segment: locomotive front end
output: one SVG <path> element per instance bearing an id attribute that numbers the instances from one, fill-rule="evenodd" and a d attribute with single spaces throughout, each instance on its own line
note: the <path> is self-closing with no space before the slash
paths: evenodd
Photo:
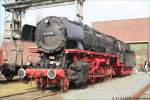
<path id="1" fill-rule="evenodd" d="M 62 20 L 56 17 L 48 17 L 40 21 L 37 25 L 37 26 L 35 34 L 35 39 L 37 44 L 39 48 L 41 48 L 44 52 L 51 53 L 57 52 L 64 48 L 65 44 L 65 28 L 64 28 Z"/>
<path id="2" fill-rule="evenodd" d="M 18 74 L 18 76 L 22 79 L 26 81 L 30 80 L 28 79 L 34 77 L 36 81 L 37 85 L 37 87 L 41 88 L 39 89 L 43 88 L 42 89 L 47 88 L 47 86 L 56 86 L 60 87 L 61 91 L 67 91 L 69 86 L 69 80 L 67 78 L 65 70 L 60 68 L 61 69 L 33 69 L 27 68 L 26 70 L 24 69 L 19 69 Z"/>
<path id="3" fill-rule="evenodd" d="M 67 78 L 66 70 L 62 68 L 63 64 L 62 61 L 59 56 L 63 52 L 66 42 L 66 34 L 64 25 L 63 20 L 57 17 L 51 16 L 52 17 L 48 17 L 42 20 L 38 23 L 37 24 L 35 34 L 35 40 L 38 47 L 39 52 L 38 52 L 40 55 L 40 60 L 36 66 L 35 68 L 34 65 L 34 64 L 27 65 L 28 67 L 24 70 L 25 69 L 20 69 L 18 72 L 19 77 L 25 80 L 28 80 L 28 78 L 34 77 L 36 81 L 38 87 L 43 87 L 50 85 L 54 85 L 58 86 L 64 91 L 68 89 L 69 83 L 68 79 Z"/>
<path id="4" fill-rule="evenodd" d="M 30 68 L 26 69 L 26 70 L 21 68 L 20 70 L 19 68 L 18 75 L 20 78 L 30 77 L 34 76 L 35 77 L 39 77 L 44 76 L 42 77 L 47 77 L 51 80 L 55 79 L 56 78 L 65 78 L 65 71 L 62 69 L 28 69 Z"/>

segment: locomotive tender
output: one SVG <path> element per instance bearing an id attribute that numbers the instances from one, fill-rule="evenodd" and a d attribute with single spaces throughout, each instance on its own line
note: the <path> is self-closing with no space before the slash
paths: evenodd
<path id="1" fill-rule="evenodd" d="M 70 84 L 79 85 L 90 83 L 94 83 L 101 80 L 117 75 L 127 75 L 132 73 L 132 68 L 134 65 L 134 52 L 130 50 L 129 45 L 115 38 L 96 31 L 88 26 L 81 23 L 71 21 L 66 18 L 51 16 L 45 18 L 37 23 L 35 34 L 33 34 L 36 43 L 38 47 L 38 51 L 33 52 L 40 54 L 40 61 L 35 64 L 31 60 L 26 69 L 19 69 L 18 74 L 21 78 L 26 79 L 34 76 L 38 86 L 43 88 L 49 85 L 55 85 L 60 87 L 62 91 L 66 91 Z"/>

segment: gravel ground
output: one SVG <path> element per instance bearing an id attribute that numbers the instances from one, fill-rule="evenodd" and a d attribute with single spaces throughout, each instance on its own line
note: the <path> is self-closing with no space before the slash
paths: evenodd
<path id="1" fill-rule="evenodd" d="M 130 97 L 131 96 L 138 91 L 144 86 L 149 83 L 150 83 L 150 74 L 140 73 L 136 73 L 138 74 L 133 74 L 125 77 L 119 78 L 115 78 L 117 79 L 107 81 L 100 83 L 98 83 L 94 85 L 89 85 L 87 88 L 83 89 L 72 89 L 67 92 L 60 95 L 60 94 L 54 97 L 47 97 L 40 100 L 47 100 L 51 98 L 54 100 L 60 97 L 61 99 L 70 100 L 112 100 L 114 97 L 114 100 L 120 100 L 116 98 Z"/>

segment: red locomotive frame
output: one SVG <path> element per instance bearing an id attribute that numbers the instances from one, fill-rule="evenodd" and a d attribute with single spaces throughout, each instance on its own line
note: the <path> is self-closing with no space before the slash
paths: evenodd
<path id="1" fill-rule="evenodd" d="M 120 59 L 120 55 L 116 54 L 111 54 L 95 52 L 85 50 L 71 49 L 65 49 L 65 54 L 68 55 L 68 54 L 72 55 L 72 59 L 73 59 L 72 63 L 80 61 L 82 61 L 90 63 L 89 68 L 89 69 L 87 77 L 87 83 L 92 83 L 92 84 L 100 80 L 109 79 L 116 75 L 122 76 L 127 75 L 132 73 L 133 71 L 131 67 L 126 67 Z M 47 84 L 51 84 L 56 85 L 60 87 L 62 91 L 67 91 L 69 87 L 70 80 L 70 72 L 69 68 L 67 69 L 62 68 L 50 69 L 34 69 L 31 67 L 32 68 L 28 68 L 25 70 L 22 69 L 24 74 L 23 77 L 35 77 L 36 82 L 38 87 L 43 87 L 47 85 Z M 49 71 L 51 71 L 52 69 L 54 74 L 55 73 L 54 77 L 50 79 L 48 75 Z M 114 63 L 112 64 L 111 64 L 109 59 L 114 59 Z M 37 53 L 37 49 L 34 50 L 36 51 L 32 50 L 32 53 Z M 107 65 L 105 68 L 103 65 L 103 64 Z M 80 56 L 84 54 L 85 56 Z M 40 78 L 44 76 L 45 78 Z"/>

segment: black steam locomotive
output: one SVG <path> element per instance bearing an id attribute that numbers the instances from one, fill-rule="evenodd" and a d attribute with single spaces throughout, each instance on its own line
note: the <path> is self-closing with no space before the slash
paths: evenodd
<path id="1" fill-rule="evenodd" d="M 27 70 L 20 69 L 18 73 L 20 77 L 24 78 L 25 77 L 29 77 L 31 76 L 36 78 L 38 87 L 39 86 L 44 86 L 47 84 L 55 84 L 60 86 L 64 90 L 68 87 L 69 83 L 77 84 L 91 82 L 91 83 L 96 81 L 103 77 L 111 76 L 119 74 L 131 74 L 133 65 L 134 67 L 134 54 L 135 53 L 130 50 L 129 45 L 111 36 L 106 35 L 95 30 L 86 25 L 72 21 L 71 21 L 66 18 L 51 16 L 45 18 L 39 22 L 37 24 L 35 34 L 31 37 L 35 37 L 35 40 L 38 47 L 38 52 L 40 55 L 41 61 L 36 64 L 36 68 L 33 68 L 35 64 L 30 64 L 30 68 L 25 69 Z M 45 82 L 44 79 L 41 83 L 40 76 L 45 77 Z M 47 80 L 48 77 L 49 83 Z"/>
<path id="2" fill-rule="evenodd" d="M 95 30 L 86 25 L 84 25 L 81 23 L 74 22 L 69 20 L 65 18 L 56 17 L 52 16 L 53 17 L 48 17 L 44 19 L 37 24 L 35 35 L 35 40 L 37 44 L 38 47 L 41 48 L 44 53 L 43 56 L 43 58 L 47 59 L 45 61 L 49 60 L 49 56 L 54 56 L 57 58 L 62 54 L 60 53 L 64 52 L 64 49 L 77 49 L 84 50 L 95 51 L 103 53 L 114 54 L 121 54 L 123 59 L 124 63 L 129 64 L 125 66 L 129 66 L 133 65 L 133 61 L 132 60 L 128 60 L 130 55 L 134 54 L 132 53 L 130 49 L 128 44 L 125 43 L 116 39 L 116 38 L 106 35 Z M 44 64 L 47 62 L 43 62 Z"/>

